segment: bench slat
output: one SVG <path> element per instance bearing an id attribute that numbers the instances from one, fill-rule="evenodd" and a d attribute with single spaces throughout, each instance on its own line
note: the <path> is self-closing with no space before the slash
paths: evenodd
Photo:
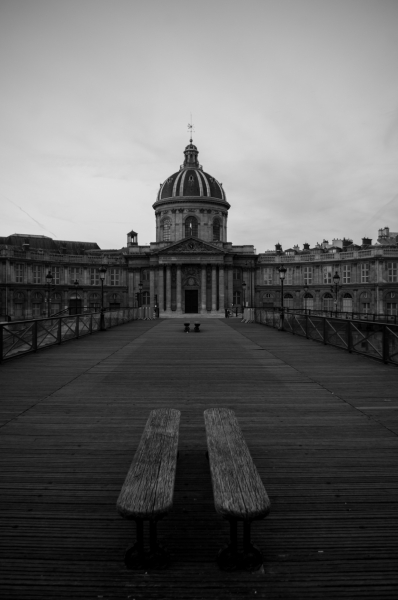
<path id="1" fill-rule="evenodd" d="M 216 511 L 226 518 L 249 520 L 264 518 L 270 512 L 270 502 L 261 479 L 253 462 L 237 421 L 234 412 L 228 409 L 207 409 L 204 414 L 207 434 L 209 457 Z"/>
<path id="2" fill-rule="evenodd" d="M 124 518 L 139 519 L 158 519 L 168 513 L 172 506 L 174 491 L 180 415 L 180 411 L 172 409 L 162 409 L 151 412 L 117 502 L 117 510 Z"/>

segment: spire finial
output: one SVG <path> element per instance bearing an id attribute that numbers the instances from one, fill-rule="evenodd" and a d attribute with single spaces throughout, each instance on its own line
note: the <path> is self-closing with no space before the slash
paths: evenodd
<path id="1" fill-rule="evenodd" d="M 194 131 L 194 126 L 192 118 L 192 112 L 191 115 L 190 123 L 188 123 L 188 133 L 190 133 L 190 143 L 192 144 L 193 141 L 192 136 L 192 135 Z"/>

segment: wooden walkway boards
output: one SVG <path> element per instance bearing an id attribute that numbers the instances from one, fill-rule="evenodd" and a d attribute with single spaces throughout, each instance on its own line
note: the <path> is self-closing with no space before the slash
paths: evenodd
<path id="1" fill-rule="evenodd" d="M 243 324 L 236 320 L 202 320 L 201 333 L 183 334 L 183 318 L 152 322 L 134 322 L 5 363 L 0 366 L 0 480 L 1 558 L 0 597 L 21 600 L 74 599 L 187 600 L 300 599 L 395 599 L 398 595 L 398 369 L 257 324 Z M 229 536 L 228 525 L 215 514 L 206 446 L 203 411 L 211 406 L 233 408 L 271 501 L 271 514 L 253 530 L 253 540 L 265 553 L 265 568 L 256 573 L 218 571 L 214 556 Z M 181 411 L 179 455 L 173 510 L 159 526 L 159 539 L 172 553 L 172 563 L 167 571 L 128 571 L 123 564 L 124 552 L 135 530 L 115 512 L 117 498 L 151 409 L 171 407 Z"/>

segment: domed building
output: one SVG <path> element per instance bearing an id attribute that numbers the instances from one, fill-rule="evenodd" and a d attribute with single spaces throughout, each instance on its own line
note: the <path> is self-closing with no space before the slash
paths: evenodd
<path id="1" fill-rule="evenodd" d="M 41 235 L 15 234 L 0 238 L 0 319 L 21 320 L 61 314 L 79 314 L 85 311 L 97 311 L 101 307 L 113 309 L 142 306 L 141 317 L 152 318 L 156 313 L 165 318 L 181 317 L 187 314 L 203 317 L 224 317 L 226 308 L 241 312 L 242 306 L 272 308 L 281 306 L 325 314 L 338 310 L 348 315 L 354 313 L 398 316 L 398 235 L 386 227 L 380 229 L 377 243 L 365 236 L 361 245 L 353 244 L 350 238 L 326 240 L 312 248 L 306 242 L 301 251 L 298 245 L 284 251 L 278 242 L 275 248 L 256 255 L 253 245 L 237 246 L 228 241 L 228 218 L 230 207 L 222 183 L 203 169 L 198 160 L 199 152 L 191 139 L 184 151 L 184 160 L 180 168 L 161 183 L 153 206 L 156 224 L 156 241 L 144 246 L 138 245 L 138 235 L 134 230 L 127 233 L 127 246 L 116 249 L 102 249 L 94 242 L 59 241 Z M 279 268 L 285 266 L 285 278 L 282 289 Z"/>
<path id="2" fill-rule="evenodd" d="M 154 205 L 156 224 L 156 241 L 150 245 L 147 259 L 143 255 L 143 247 L 138 246 L 136 232 L 128 233 L 128 261 L 130 274 L 129 289 L 137 291 L 137 286 L 142 283 L 144 301 L 159 308 L 160 316 L 170 317 L 193 313 L 213 317 L 225 316 L 225 309 L 242 303 L 242 280 L 246 282 L 245 294 L 249 298 L 253 291 L 252 278 L 242 271 L 254 268 L 254 246 L 233 247 L 227 240 L 228 212 L 230 208 L 223 186 L 215 177 L 204 171 L 198 160 L 199 150 L 191 141 L 184 150 L 184 161 L 179 170 L 165 179 L 160 186 Z M 149 265 L 144 264 L 149 258 Z"/>

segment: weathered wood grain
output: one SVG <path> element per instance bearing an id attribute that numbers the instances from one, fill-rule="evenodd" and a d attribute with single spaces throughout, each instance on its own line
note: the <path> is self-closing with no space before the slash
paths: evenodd
<path id="1" fill-rule="evenodd" d="M 224 518 L 250 521 L 263 518 L 270 512 L 270 502 L 267 494 L 244 439 L 233 411 L 229 409 L 213 409 L 204 410 L 207 439 L 208 451 L 216 511 Z"/>
<path id="2" fill-rule="evenodd" d="M 242 600 L 250 597 L 271 600 L 321 599 L 396 600 L 398 588 L 398 518 L 398 427 L 392 416 L 398 409 L 398 369 L 258 325 L 229 320 L 203 320 L 200 335 L 183 333 L 183 321 L 136 322 L 4 363 L 0 368 L 0 410 L 5 415 L 0 431 L 0 558 L 2 562 L 0 596 L 14 600 L 128 598 L 138 600 Z M 233 409 L 273 506 L 265 527 L 255 527 L 252 541 L 265 551 L 264 570 L 257 573 L 220 573 L 213 559 L 228 535 L 228 523 L 215 514 L 209 463 L 205 458 L 206 442 L 203 411 L 211 407 Z M 171 551 L 172 562 L 167 572 L 131 572 L 123 564 L 124 548 L 130 543 L 133 530 L 116 512 L 115 504 L 151 410 L 169 407 L 182 411 L 173 509 L 162 523 L 159 542 Z M 376 402 L 390 410 L 371 411 Z"/>
<path id="3" fill-rule="evenodd" d="M 172 509 L 177 458 L 180 411 L 169 409 L 159 409 L 151 412 L 146 425 L 136 452 L 117 501 L 117 510 L 124 518 L 139 519 L 160 519 Z"/>

